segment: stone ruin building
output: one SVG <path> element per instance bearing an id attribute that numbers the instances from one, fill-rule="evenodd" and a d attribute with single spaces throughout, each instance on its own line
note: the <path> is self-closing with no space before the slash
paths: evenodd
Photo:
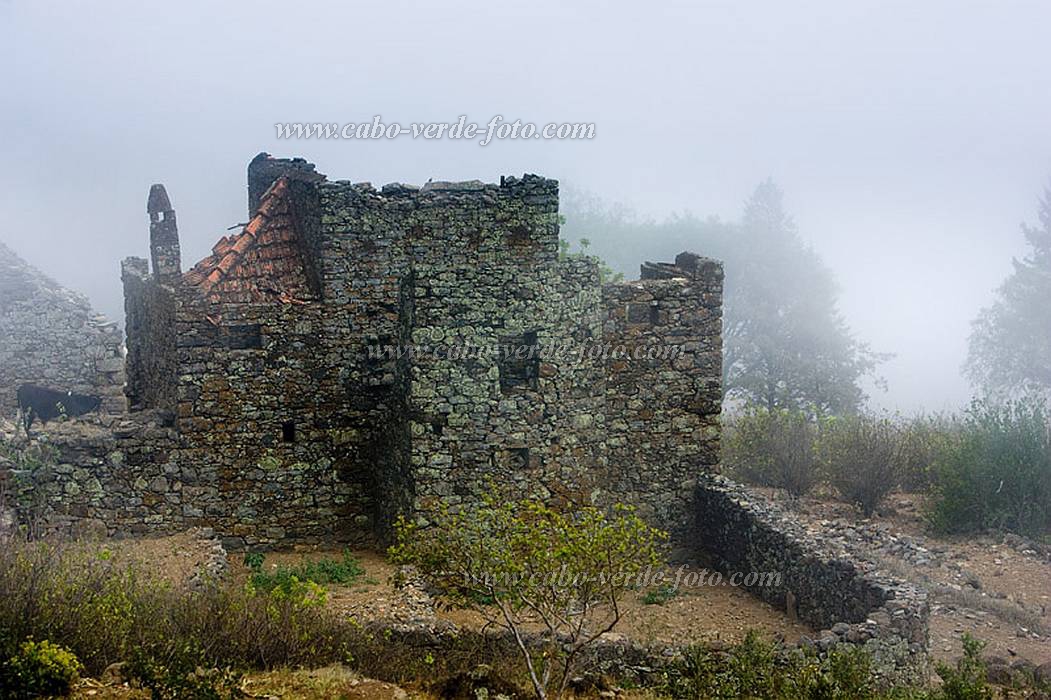
<path id="1" fill-rule="evenodd" d="M 162 185 L 149 192 L 150 260 L 129 257 L 122 265 L 127 317 L 127 396 L 132 411 L 162 410 L 173 415 L 174 441 L 166 459 L 192 475 L 161 515 L 206 523 L 250 546 L 286 541 L 365 540 L 381 537 L 397 514 L 425 515 L 441 501 L 455 506 L 494 482 L 557 501 L 636 504 L 643 515 L 671 530 L 684 529 L 695 475 L 717 465 L 719 440 L 722 268 L 714 261 L 684 252 L 673 264 L 645 265 L 641 281 L 602 285 L 596 260 L 559 254 L 558 182 L 531 175 L 494 184 L 433 182 L 421 187 L 330 181 L 307 162 L 259 156 L 248 165 L 248 225 L 217 242 L 211 255 L 183 272 L 174 209 Z"/>
<path id="2" fill-rule="evenodd" d="M 163 187 L 155 184 L 148 197 L 150 260 L 129 257 L 121 264 L 126 306 L 126 356 L 122 374 L 119 332 L 85 304 L 0 248 L 0 381 L 5 411 L 15 384 L 26 381 L 102 395 L 105 415 L 48 424 L 46 437 L 57 464 L 20 467 L 0 456 L 0 494 L 8 493 L 17 518 L 58 529 L 122 536 L 210 528 L 229 550 L 340 543 L 381 545 L 398 514 L 423 520 L 439 504 L 463 505 L 492 483 L 559 503 L 634 504 L 648 520 L 671 531 L 676 541 L 726 572 L 780 572 L 778 584 L 751 587 L 755 594 L 815 628 L 822 650 L 839 643 L 859 644 L 872 654 L 880 676 L 914 678 L 927 673 L 928 603 L 924 592 L 812 535 L 792 519 L 718 475 L 723 270 L 718 262 L 684 252 L 672 263 L 645 263 L 639 281 L 603 284 L 596 260 L 559 251 L 557 182 L 529 175 L 492 184 L 473 182 L 373 186 L 328 180 L 305 161 L 259 155 L 248 167 L 248 224 L 217 242 L 211 255 L 184 272 L 174 209 Z"/>

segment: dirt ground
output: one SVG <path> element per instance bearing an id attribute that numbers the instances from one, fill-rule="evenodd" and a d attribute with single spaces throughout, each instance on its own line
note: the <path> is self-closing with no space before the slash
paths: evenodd
<path id="1" fill-rule="evenodd" d="M 960 657 L 964 632 L 987 642 L 985 654 L 1011 661 L 1024 657 L 1037 665 L 1051 661 L 1051 558 L 1023 543 L 996 537 L 936 538 L 924 528 L 922 499 L 912 494 L 895 494 L 880 514 L 863 520 L 853 508 L 830 499 L 810 498 L 792 502 L 771 490 L 757 490 L 795 514 L 811 532 L 835 539 L 850 551 L 877 561 L 884 568 L 927 589 L 931 597 L 931 653 L 938 660 L 952 661 Z M 681 587 L 677 594 L 657 604 L 645 600 L 655 586 L 630 592 L 624 601 L 623 617 L 615 632 L 643 643 L 738 642 L 753 628 L 767 637 L 792 642 L 815 633 L 737 587 L 720 586 Z M 378 619 L 399 623 L 444 621 L 480 629 L 486 622 L 477 612 L 437 609 L 425 593 L 393 586 L 396 569 L 380 553 L 353 551 L 365 573 L 350 585 L 329 585 L 327 603 L 336 612 L 365 622 Z M 342 667 L 316 670 L 253 675 L 246 680 L 244 689 L 252 697 L 313 698 L 332 697 L 392 699 L 427 697 L 416 692 L 358 677 Z M 210 544 L 190 532 L 170 537 L 95 543 L 115 558 L 135 562 L 173 582 L 184 582 L 209 558 Z M 343 557 L 342 549 L 269 553 L 263 567 L 289 566 L 309 560 Z M 135 692 L 84 680 L 74 698 L 136 698 Z M 243 580 L 250 573 L 238 554 L 229 555 L 229 574 Z M 668 567 L 666 580 L 674 579 L 676 567 Z M 688 571 L 701 568 L 701 564 L 690 562 Z"/>
<path id="2" fill-rule="evenodd" d="M 137 570 L 156 575 L 174 584 L 184 583 L 207 564 L 212 548 L 210 541 L 202 538 L 191 531 L 171 536 L 140 539 L 106 540 L 93 545 L 103 550 L 110 552 L 114 561 L 122 561 L 133 565 Z"/>
<path id="3" fill-rule="evenodd" d="M 813 636 L 815 632 L 736 586 L 708 586 L 679 587 L 677 594 L 660 604 L 645 602 L 646 595 L 660 586 L 648 586 L 627 594 L 622 607 L 622 620 L 612 631 L 643 643 L 682 644 L 718 640 L 728 643 L 740 642 L 749 630 L 756 629 L 769 638 L 778 638 L 794 644 L 803 635 Z M 392 584 L 396 569 L 381 554 L 357 550 L 353 554 L 366 572 L 351 586 L 328 586 L 328 604 L 338 611 L 361 621 L 384 619 L 407 622 L 424 618 L 431 614 L 460 626 L 479 629 L 485 625 L 485 619 L 478 613 L 460 610 L 431 609 L 428 602 L 412 598 L 414 593 L 400 590 Z M 267 555 L 264 567 L 290 566 L 303 561 L 342 557 L 342 550 L 320 550 L 312 552 L 281 552 Z M 244 577 L 248 574 L 243 564 L 231 557 L 231 570 L 234 576 Z M 677 567 L 665 569 L 666 581 L 674 581 Z M 703 568 L 699 563 L 687 563 L 688 571 Z"/>

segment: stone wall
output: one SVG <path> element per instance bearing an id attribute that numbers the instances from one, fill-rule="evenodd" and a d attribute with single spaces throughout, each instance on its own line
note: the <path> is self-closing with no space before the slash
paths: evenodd
<path id="1" fill-rule="evenodd" d="M 99 396 L 103 399 L 102 411 L 118 413 L 125 409 L 121 387 L 124 380 L 124 366 L 121 334 L 117 324 L 94 312 L 86 298 L 64 288 L 27 264 L 7 247 L 0 243 L 0 415 L 11 417 L 17 412 L 16 390 L 20 384 L 30 383 L 60 390 Z"/>
<path id="2" fill-rule="evenodd" d="M 667 278 L 601 286 L 597 260 L 560 255 L 558 240 L 558 191 L 556 181 L 529 175 L 500 182 L 431 183 L 421 188 L 393 184 L 382 188 L 337 182 L 320 186 L 324 249 L 325 293 L 356 307 L 360 323 L 338 340 L 343 349 L 410 348 L 412 355 L 347 361 L 345 371 L 359 397 L 408 391 L 410 465 L 398 483 L 408 489 L 406 500 L 422 521 L 440 502 L 455 508 L 474 499 L 491 482 L 556 502 L 634 503 L 656 524 L 678 531 L 687 520 L 692 476 L 717 464 L 721 364 L 721 266 L 696 256 L 682 258 L 693 267 L 666 265 Z M 634 349 L 656 347 L 656 356 L 635 357 Z M 626 316 L 637 307 L 646 307 L 643 317 Z"/>
<path id="3" fill-rule="evenodd" d="M 684 252 L 673 265 L 665 265 L 662 278 L 646 274 L 652 263 L 643 267 L 643 280 L 603 286 L 603 303 L 606 314 L 604 339 L 611 351 L 605 362 L 606 440 L 611 471 L 607 491 L 639 506 L 641 514 L 671 530 L 673 535 L 684 536 L 689 527 L 695 479 L 700 474 L 716 470 L 719 461 L 722 351 L 721 318 L 723 271 L 719 263 Z"/>
<path id="4" fill-rule="evenodd" d="M 177 374 L 175 332 L 175 300 L 171 289 L 151 282 L 147 261 L 130 257 L 122 262 L 121 271 L 125 302 L 125 321 L 127 340 L 125 364 L 126 370 L 126 384 L 124 390 L 129 407 L 133 411 L 149 408 L 163 408 L 174 410 L 177 399 Z"/>
<path id="5" fill-rule="evenodd" d="M 137 535 L 192 527 L 196 523 L 183 508 L 183 501 L 205 502 L 219 494 L 193 490 L 200 483 L 192 469 L 182 467 L 173 460 L 177 437 L 168 417 L 161 412 L 144 412 L 124 417 L 89 416 L 49 424 L 44 438 L 25 453 L 34 456 L 21 464 L 0 464 L 0 468 L 22 521 L 33 526 L 68 534 Z M 14 434 L 0 434 L 0 439 L 12 445 L 24 445 Z"/>
<path id="6" fill-rule="evenodd" d="M 328 238 L 346 241 L 374 297 L 363 311 L 372 320 L 359 348 L 367 353 L 367 345 L 412 347 L 412 358 L 403 358 L 404 370 L 392 372 L 382 364 L 362 367 L 366 381 L 382 387 L 403 374 L 412 382 L 406 387 L 411 405 L 410 479 L 415 512 L 423 516 L 441 501 L 454 507 L 472 498 L 492 480 L 524 492 L 559 499 L 587 499 L 604 475 L 598 441 L 584 431 L 602 429 L 594 420 L 602 398 L 601 367 L 596 362 L 540 358 L 542 347 L 569 344 L 601 333 L 598 276 L 593 261 L 558 261 L 557 182 L 531 176 L 488 185 L 480 183 L 433 183 L 421 188 L 387 187 L 380 191 L 334 183 L 321 191 L 342 194 L 341 222 Z M 514 369 L 502 356 L 502 349 L 512 347 L 528 355 Z M 385 300 L 398 297 L 398 290 L 408 291 L 406 304 L 396 307 Z M 386 275 L 374 273 L 378 261 Z"/>
<path id="7" fill-rule="evenodd" d="M 862 645 L 873 657 L 879 674 L 887 680 L 923 680 L 928 672 L 929 608 L 926 592 L 879 570 L 874 563 L 854 558 L 829 543 L 814 538 L 776 506 L 750 495 L 744 488 L 716 474 L 700 478 L 696 491 L 695 513 L 696 519 L 695 546 L 702 554 L 713 557 L 715 566 L 728 573 L 779 573 L 778 585 L 764 585 L 762 576 L 750 589 L 754 594 L 821 631 L 814 643 L 823 651 L 838 643 Z"/>

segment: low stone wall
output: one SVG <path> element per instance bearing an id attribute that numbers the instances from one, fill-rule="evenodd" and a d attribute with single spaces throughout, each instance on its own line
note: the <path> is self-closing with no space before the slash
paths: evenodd
<path id="1" fill-rule="evenodd" d="M 860 645 L 873 656 L 878 674 L 886 680 L 924 680 L 928 675 L 929 613 L 927 594 L 918 588 L 878 570 L 874 563 L 850 558 L 847 553 L 806 533 L 801 525 L 772 504 L 750 494 L 744 488 L 723 477 L 708 474 L 699 480 L 696 495 L 696 534 L 698 548 L 713 558 L 715 566 L 727 573 L 779 573 L 781 580 L 774 585 L 757 585 L 750 588 L 752 593 L 821 631 L 816 640 L 803 640 L 824 651 L 841 642 Z"/>
<path id="2" fill-rule="evenodd" d="M 65 534 L 98 536 L 121 535 L 140 535 L 181 531 L 204 523 L 184 521 L 182 506 L 184 477 L 177 466 L 167 459 L 175 444 L 175 434 L 163 415 L 143 412 L 134 419 L 99 416 L 85 416 L 79 419 L 53 421 L 37 432 L 31 444 L 8 422 L 0 422 L 0 441 L 6 450 L 0 456 L 0 474 L 6 486 L 7 498 L 17 511 L 19 521 L 35 529 Z"/>
<path id="3" fill-rule="evenodd" d="M 282 543 L 372 545 L 370 540 L 353 540 L 346 537 L 348 519 L 340 514 L 333 471 L 304 459 L 298 468 L 282 470 L 270 469 L 266 463 L 247 469 L 243 479 L 231 479 L 212 462 L 183 447 L 170 414 L 151 410 L 118 417 L 94 416 L 51 422 L 28 445 L 11 422 L 0 419 L 0 493 L 15 512 L 0 516 L 45 531 L 76 535 L 137 536 L 178 533 L 191 528 L 212 528 L 228 550 L 267 549 Z"/>

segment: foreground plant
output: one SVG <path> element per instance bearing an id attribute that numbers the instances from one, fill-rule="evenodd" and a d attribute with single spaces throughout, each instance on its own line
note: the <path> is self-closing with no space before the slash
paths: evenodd
<path id="1" fill-rule="evenodd" d="M 70 651 L 47 640 L 38 641 L 28 640 L 21 645 L 18 653 L 4 663 L 0 669 L 0 693 L 9 698 L 29 698 L 45 696 L 64 696 L 69 693 L 74 682 L 78 679 L 82 667 L 76 656 Z"/>
<path id="2" fill-rule="evenodd" d="M 764 639 L 755 630 L 748 632 L 744 640 L 725 652 L 716 652 L 702 644 L 683 648 L 682 654 L 661 671 L 657 689 L 663 697 L 687 700 L 758 698 L 765 700 L 798 700 L 804 698 L 828 700 L 880 700 L 893 696 L 881 692 L 875 681 L 870 657 L 854 646 L 836 648 L 823 657 L 811 652 L 787 651 Z M 892 697 L 921 697 L 903 694 Z"/>
<path id="3" fill-rule="evenodd" d="M 396 527 L 396 543 L 389 552 L 395 563 L 414 565 L 425 580 L 438 589 L 448 605 L 476 610 L 492 624 L 509 631 L 524 661 L 537 698 L 561 697 L 584 650 L 613 629 L 621 619 L 620 599 L 646 571 L 662 565 L 662 546 L 668 535 L 645 524 L 630 508 L 618 506 L 608 513 L 590 506 L 563 513 L 535 500 L 508 500 L 490 491 L 477 506 L 455 514 L 443 507 L 428 529 L 402 520 Z M 534 644 L 525 631 L 531 624 L 540 627 L 539 639 Z"/>

